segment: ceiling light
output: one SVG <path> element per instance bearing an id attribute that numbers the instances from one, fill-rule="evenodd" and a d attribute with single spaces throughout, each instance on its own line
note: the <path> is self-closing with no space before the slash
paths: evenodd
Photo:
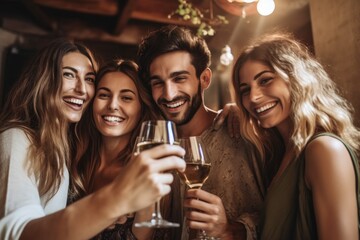
<path id="1" fill-rule="evenodd" d="M 259 2 L 257 4 L 257 10 L 259 14 L 263 16 L 267 16 L 274 12 L 275 6 L 275 4 L 273 0 L 259 0 Z"/>
<path id="2" fill-rule="evenodd" d="M 226 0 L 231 3 L 233 2 L 244 3 L 251 3 L 256 1 L 258 0 Z"/>
<path id="3" fill-rule="evenodd" d="M 220 57 L 220 63 L 223 65 L 227 66 L 231 64 L 234 58 L 231 52 L 231 49 L 229 45 L 227 45 L 222 49 L 222 53 Z"/>

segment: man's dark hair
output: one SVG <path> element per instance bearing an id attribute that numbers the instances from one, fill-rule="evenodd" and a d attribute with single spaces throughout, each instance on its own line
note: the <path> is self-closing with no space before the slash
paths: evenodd
<path id="1" fill-rule="evenodd" d="M 150 33 L 145 37 L 142 40 L 139 46 L 137 57 L 138 56 L 139 73 L 141 80 L 146 87 L 150 77 L 149 69 L 152 62 L 155 58 L 163 54 L 176 51 L 185 51 L 191 54 L 191 63 L 195 68 L 197 77 L 200 78 L 201 73 L 208 67 L 210 66 L 211 58 L 211 54 L 205 41 L 205 40 L 195 35 L 188 29 L 177 26 L 168 25 Z"/>

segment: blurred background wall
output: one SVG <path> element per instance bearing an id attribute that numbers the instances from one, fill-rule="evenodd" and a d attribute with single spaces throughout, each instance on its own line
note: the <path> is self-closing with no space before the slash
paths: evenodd
<path id="1" fill-rule="evenodd" d="M 0 109 L 6 98 L 8 91 L 19 76 L 21 70 L 38 49 L 52 39 L 61 36 L 71 38 L 84 43 L 93 50 L 102 62 L 118 57 L 127 58 L 135 60 L 137 48 L 142 36 L 155 29 L 167 24 L 175 24 L 190 27 L 195 33 L 199 28 L 174 13 L 179 7 L 179 0 L 64 0 L 31 0 L 27 1 L 13 0 L 1 0 L 0 6 Z M 267 16 L 262 16 L 256 12 L 256 3 L 250 4 L 225 0 L 187 0 L 194 6 L 203 12 L 205 21 L 220 15 L 226 18 L 228 24 L 213 24 L 214 36 L 204 36 L 212 53 L 212 65 L 213 77 L 211 86 L 206 92 L 205 100 L 207 105 L 216 110 L 222 108 L 225 103 L 233 101 L 229 85 L 231 78 L 231 72 L 232 64 L 227 66 L 221 63 L 220 59 L 223 49 L 227 44 L 230 48 L 235 59 L 242 47 L 261 34 L 278 30 L 285 30 L 291 32 L 308 46 L 326 67 L 331 75 L 340 87 L 344 95 L 354 106 L 357 125 L 360 126 L 360 98 L 358 97 L 360 84 L 360 0 L 339 1 L 331 0 L 275 0 L 275 9 L 273 13 Z"/>

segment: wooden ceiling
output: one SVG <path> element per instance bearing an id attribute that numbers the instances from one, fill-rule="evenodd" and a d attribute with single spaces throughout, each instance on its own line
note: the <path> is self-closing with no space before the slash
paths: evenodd
<path id="1" fill-rule="evenodd" d="M 169 14 L 178 8 L 178 0 L 2 0 L 0 4 L 1 28 L 20 34 L 27 34 L 41 36 L 63 35 L 78 39 L 90 40 L 136 46 L 144 34 L 165 24 L 173 24 L 189 26 L 195 30 L 197 28 L 188 22 L 175 17 L 169 18 Z M 224 3 L 230 6 L 232 10 L 239 11 L 236 7 L 232 7 L 226 0 L 187 0 L 208 14 L 210 4 L 213 4 L 213 13 L 223 15 L 229 20 L 229 24 L 215 27 L 216 32 L 215 36 L 206 38 L 211 50 L 216 54 L 221 52 L 222 47 L 229 44 L 235 51 L 252 38 L 264 32 L 271 31 L 275 28 L 280 29 L 285 29 L 294 33 L 310 45 L 312 44 L 311 25 L 308 0 L 275 0 L 276 6 L 275 12 L 271 16 L 263 17 L 248 8 L 247 18 L 242 18 L 218 4 Z"/>

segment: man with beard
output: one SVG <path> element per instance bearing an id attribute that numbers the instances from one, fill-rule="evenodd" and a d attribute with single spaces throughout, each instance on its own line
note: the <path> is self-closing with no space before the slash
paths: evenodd
<path id="1" fill-rule="evenodd" d="M 200 136 L 206 147 L 211 158 L 212 168 L 209 177 L 201 189 L 191 189 L 186 191 L 183 205 L 186 209 L 186 225 L 192 230 L 205 230 L 206 234 L 214 239 L 253 239 L 256 235 L 255 229 L 256 223 L 256 214 L 260 209 L 264 195 L 264 178 L 262 164 L 257 161 L 251 147 L 242 139 L 232 139 L 229 135 L 225 125 L 216 131 L 213 127 L 213 123 L 218 113 L 206 107 L 203 100 L 205 88 L 207 89 L 211 82 L 212 73 L 209 67 L 211 55 L 205 40 L 194 35 L 187 29 L 175 26 L 167 26 L 152 32 L 141 41 L 138 53 L 139 73 L 145 87 L 152 96 L 153 102 L 162 117 L 175 122 L 180 137 Z M 191 238 L 194 231 L 190 231 L 190 236 L 183 234 L 182 239 Z"/>

